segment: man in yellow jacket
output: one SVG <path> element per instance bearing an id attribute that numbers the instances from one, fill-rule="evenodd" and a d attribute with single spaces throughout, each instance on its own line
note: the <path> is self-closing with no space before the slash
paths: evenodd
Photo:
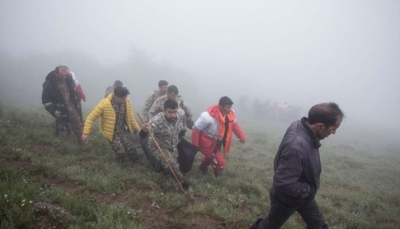
<path id="1" fill-rule="evenodd" d="M 128 89 L 124 87 L 116 87 L 113 93 L 110 94 L 100 102 L 88 116 L 86 119 L 83 132 L 81 139 L 84 143 L 87 141 L 94 121 L 99 117 L 101 117 L 101 121 L 100 130 L 104 138 L 108 140 L 114 152 L 116 153 L 119 160 L 123 160 L 125 154 L 135 163 L 138 157 L 133 142 L 132 135 L 133 129 L 136 133 L 140 128 L 135 119 L 131 104 L 127 97 L 129 93 Z"/>

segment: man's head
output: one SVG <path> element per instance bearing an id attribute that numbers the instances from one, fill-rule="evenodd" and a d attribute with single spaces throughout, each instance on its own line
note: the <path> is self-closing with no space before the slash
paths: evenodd
<path id="1" fill-rule="evenodd" d="M 113 86 L 116 88 L 117 87 L 122 87 L 123 85 L 123 83 L 119 80 L 117 80 L 115 81 Z"/>
<path id="2" fill-rule="evenodd" d="M 227 115 L 230 111 L 231 113 L 233 102 L 229 97 L 225 96 L 224 96 L 220 98 L 219 103 L 219 109 L 222 115 Z"/>
<path id="3" fill-rule="evenodd" d="M 336 131 L 339 127 L 343 119 L 344 115 L 339 107 L 336 103 L 330 102 L 332 103 L 323 103 L 315 105 L 309 110 L 307 122 L 317 137 L 319 139 L 323 139 L 327 137 L 331 134 L 335 134 Z"/>
<path id="4" fill-rule="evenodd" d="M 129 90 L 125 87 L 116 87 L 114 90 L 114 95 L 113 100 L 118 104 L 125 104 L 128 94 L 130 94 Z"/>
<path id="5" fill-rule="evenodd" d="M 164 106 L 164 111 L 165 119 L 170 122 L 175 120 L 177 118 L 178 112 L 178 103 L 173 99 L 169 99 L 165 101 Z"/>
<path id="6" fill-rule="evenodd" d="M 179 94 L 178 88 L 174 85 L 170 85 L 168 88 L 167 94 L 167 98 L 170 99 L 174 100 L 176 99 L 178 94 Z"/>
<path id="7" fill-rule="evenodd" d="M 57 81 L 58 80 L 64 80 L 67 75 L 69 72 L 68 68 L 65 66 L 57 66 L 55 69 L 55 73 Z"/>
<path id="8" fill-rule="evenodd" d="M 67 71 L 67 75 L 72 75 L 71 72 L 71 71 L 68 66 L 62 66 L 65 67 Z"/>
<path id="9" fill-rule="evenodd" d="M 165 95 L 167 93 L 168 87 L 168 82 L 164 80 L 160 80 L 158 84 L 159 89 L 162 95 Z"/>

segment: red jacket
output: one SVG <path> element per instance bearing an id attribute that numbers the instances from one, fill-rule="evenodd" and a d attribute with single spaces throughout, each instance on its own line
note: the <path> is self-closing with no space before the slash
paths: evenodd
<path id="1" fill-rule="evenodd" d="M 200 116 L 196 121 L 193 128 L 192 133 L 192 144 L 198 147 L 201 152 L 206 155 L 211 155 L 214 151 L 217 144 L 217 140 L 223 138 L 223 136 L 226 120 L 221 114 L 219 110 L 219 104 L 211 106 L 207 110 L 207 112 L 203 112 Z M 245 140 L 245 135 L 237 122 L 235 118 L 235 113 L 233 110 L 227 115 L 228 123 L 228 130 L 225 141 L 224 152 L 225 154 L 229 153 L 231 140 L 232 136 L 232 131 L 240 140 Z"/>

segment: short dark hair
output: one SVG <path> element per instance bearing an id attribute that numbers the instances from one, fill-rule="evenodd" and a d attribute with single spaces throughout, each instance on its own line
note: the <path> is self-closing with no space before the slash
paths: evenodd
<path id="1" fill-rule="evenodd" d="M 171 99 L 167 99 L 164 104 L 164 110 L 168 109 L 167 108 L 171 109 L 175 109 L 178 108 L 178 104 L 175 100 Z"/>
<path id="2" fill-rule="evenodd" d="M 117 79 L 114 83 L 114 86 L 117 87 L 122 87 L 123 85 L 122 81 L 118 80 Z"/>
<path id="3" fill-rule="evenodd" d="M 314 105 L 309 111 L 308 115 L 308 119 L 307 122 L 311 125 L 317 123 L 323 123 L 325 126 L 327 128 L 336 124 L 337 118 L 339 116 L 344 117 L 344 114 L 336 103 L 332 102 L 328 103 L 322 103 Z"/>
<path id="4" fill-rule="evenodd" d="M 168 86 L 168 82 L 164 80 L 160 80 L 158 84 L 158 87 L 167 86 Z"/>
<path id="5" fill-rule="evenodd" d="M 130 94 L 129 90 L 125 87 L 116 87 L 114 90 L 114 95 L 120 98 L 126 97 L 129 93 Z"/>
<path id="6" fill-rule="evenodd" d="M 219 103 L 220 106 L 233 105 L 233 101 L 228 97 L 226 96 L 224 96 L 220 98 Z"/>
<path id="7" fill-rule="evenodd" d="M 178 88 L 174 85 L 170 85 L 168 88 L 168 94 L 174 93 L 174 94 L 178 95 L 179 93 Z"/>

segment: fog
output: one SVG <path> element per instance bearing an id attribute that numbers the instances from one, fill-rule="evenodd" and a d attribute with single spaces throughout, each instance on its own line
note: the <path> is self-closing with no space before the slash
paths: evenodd
<path id="1" fill-rule="evenodd" d="M 141 107 L 146 97 L 157 88 L 157 80 L 164 79 L 178 86 L 187 103 L 195 107 L 196 115 L 224 95 L 231 96 L 235 103 L 244 94 L 252 101 L 257 98 L 261 101 L 282 102 L 303 107 L 302 115 L 315 103 L 334 101 L 340 105 L 347 117 L 345 122 L 353 125 L 378 126 L 383 129 L 398 130 L 400 125 L 397 120 L 400 109 L 400 76 L 400 2 L 396 0 L 378 1 L 185 1 L 135 1 L 131 0 L 109 1 L 56 1 L 46 0 L 28 1 L 18 0 L 12 1 L 0 0 L 0 78 L 0 94 L 4 101 L 40 103 L 41 86 L 47 74 L 58 64 L 68 65 L 77 75 L 88 97 L 86 108 L 91 108 L 101 99 L 106 87 L 111 85 L 116 79 L 121 79 L 129 89 L 135 107 Z"/>

